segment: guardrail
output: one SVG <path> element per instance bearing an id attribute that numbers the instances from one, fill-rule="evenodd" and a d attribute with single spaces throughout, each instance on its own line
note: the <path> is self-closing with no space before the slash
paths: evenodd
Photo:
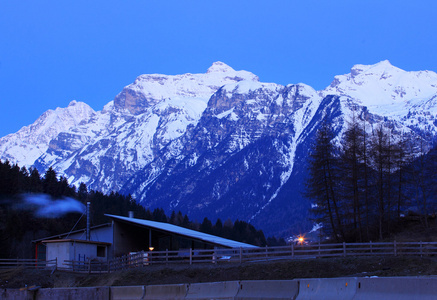
<path id="1" fill-rule="evenodd" d="M 315 278 L 286 280 L 232 281 L 216 282 L 137 286 L 114 286 L 55 288 L 28 287 L 20 289 L 0 289 L 0 299 L 10 300 L 21 299 L 34 299 L 39 300 L 62 299 L 101 300 L 151 299 L 159 300 L 174 299 L 231 299 L 242 300 L 265 299 L 340 299 L 344 300 L 379 299 L 389 300 L 394 299 L 416 299 L 435 300 L 437 292 L 437 278 L 429 277 L 388 277 L 382 278 L 354 277 L 338 278 Z"/>

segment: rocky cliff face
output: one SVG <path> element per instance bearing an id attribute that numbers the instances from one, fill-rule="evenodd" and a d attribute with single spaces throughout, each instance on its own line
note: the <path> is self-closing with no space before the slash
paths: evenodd
<path id="1" fill-rule="evenodd" d="M 236 71 L 221 62 L 214 63 L 205 74 L 187 74 L 172 76 L 155 74 L 139 76 L 134 83 L 125 87 L 102 111 L 94 112 L 86 104 L 73 102 L 66 108 L 47 112 L 32 125 L 24 128 L 15 134 L 0 139 L 0 157 L 27 166 L 33 166 L 44 172 L 50 166 L 74 184 L 85 183 L 91 188 L 105 192 L 116 191 L 131 194 L 144 205 L 152 208 L 161 206 L 168 211 L 179 210 L 200 221 L 205 217 L 249 221 L 269 234 L 287 235 L 309 228 L 308 210 L 310 203 L 302 198 L 308 150 L 321 120 L 325 118 L 331 119 L 339 136 L 344 129 L 344 125 L 353 115 L 365 118 L 371 130 L 380 124 L 392 128 L 394 134 L 400 133 L 423 136 L 432 142 L 437 131 L 437 74 L 430 72 L 406 72 L 390 65 L 388 60 L 372 66 L 355 65 L 349 74 L 336 76 L 331 85 L 321 92 L 303 84 L 284 86 L 272 83 L 261 83 L 254 74 L 244 71 Z M 32 155 L 25 155 L 27 149 L 33 149 Z"/>
<path id="2" fill-rule="evenodd" d="M 176 210 L 187 211 L 194 218 L 201 220 L 205 214 L 223 219 L 240 219 L 254 221 L 276 197 L 281 188 L 288 180 L 293 170 L 295 149 L 304 128 L 310 121 L 320 103 L 321 99 L 312 88 L 302 85 L 292 85 L 285 87 L 274 84 L 240 82 L 221 88 L 210 100 L 208 107 L 195 127 L 189 129 L 185 135 L 165 148 L 153 168 L 147 167 L 124 186 L 122 191 L 137 190 L 136 198 L 147 199 L 144 204 L 153 206 L 160 205 Z M 174 143 L 184 145 L 181 151 L 173 156 Z M 156 178 L 155 168 L 163 170 Z M 142 189 L 141 182 L 151 182 Z M 291 196 L 289 202 L 294 202 Z"/>

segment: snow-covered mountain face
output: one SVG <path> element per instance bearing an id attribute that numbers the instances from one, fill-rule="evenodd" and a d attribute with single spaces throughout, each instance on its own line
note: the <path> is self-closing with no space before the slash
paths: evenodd
<path id="1" fill-rule="evenodd" d="M 224 85 L 244 80 L 258 82 L 258 77 L 247 71 L 235 71 L 224 63 L 218 62 L 212 65 L 205 74 L 188 74 L 172 76 L 155 74 L 139 76 L 134 83 L 127 86 L 100 112 L 96 113 L 84 123 L 64 131 L 50 140 L 47 151 L 34 162 L 34 166 L 42 172 L 51 166 L 59 173 L 66 177 L 73 184 L 86 183 L 90 188 L 107 192 L 114 190 L 118 191 L 133 174 L 155 158 L 156 152 L 173 140 L 181 136 L 189 125 L 197 123 L 212 94 Z"/>
<path id="2" fill-rule="evenodd" d="M 179 210 L 200 221 L 205 217 L 249 221 L 267 233 L 286 236 L 309 228 L 308 211 L 310 203 L 302 198 L 305 177 L 307 173 L 307 154 L 320 121 L 330 117 L 339 136 L 344 129 L 344 125 L 353 115 L 364 117 L 373 129 L 381 123 L 391 128 L 393 133 L 418 134 L 432 140 L 437 136 L 437 74 L 433 72 L 407 72 L 392 66 L 387 60 L 372 66 L 355 65 L 349 74 L 337 76 L 326 90 L 317 91 L 304 84 L 282 86 L 274 83 L 261 83 L 254 74 L 244 71 L 236 71 L 222 62 L 214 63 L 205 74 L 163 75 L 141 75 L 132 84 L 127 86 L 101 111 L 95 112 L 85 104 L 73 101 L 67 108 L 47 112 L 31 125 L 0 139 L 0 158 L 22 165 L 35 167 L 42 173 L 50 166 L 73 184 L 86 183 L 90 188 L 104 192 L 117 191 L 131 194 L 141 203 L 148 207 L 162 207 L 168 211 Z"/>
<path id="3" fill-rule="evenodd" d="M 79 102 L 72 100 L 67 108 L 58 108 L 55 110 L 49 110 L 42 114 L 33 124 L 24 127 L 14 134 L 10 134 L 0 139 L 0 158 L 4 160 L 8 160 L 19 165 L 29 167 L 33 165 L 36 159 L 46 152 L 49 146 L 50 141 L 55 138 L 61 133 L 87 122 L 90 118 L 97 113 L 85 103 Z"/>
<path id="4" fill-rule="evenodd" d="M 437 74 L 429 71 L 407 72 L 391 65 L 387 60 L 374 65 L 367 66 L 363 65 L 356 65 L 351 69 L 351 73 L 344 75 L 336 76 L 330 86 L 321 92 L 322 95 L 336 95 L 349 97 L 357 104 L 367 107 L 370 113 L 389 118 L 400 122 L 412 128 L 419 129 L 427 132 L 436 135 L 435 117 L 437 114 Z"/>

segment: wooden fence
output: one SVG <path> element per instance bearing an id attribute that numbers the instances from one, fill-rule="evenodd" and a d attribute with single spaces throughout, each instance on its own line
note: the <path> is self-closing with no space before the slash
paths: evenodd
<path id="1" fill-rule="evenodd" d="M 20 268 L 31 269 L 56 269 L 57 263 L 57 259 L 51 260 L 45 261 L 47 260 L 29 259 L 0 259 L 0 269 L 8 269 L 22 267 Z"/>
<path id="2" fill-rule="evenodd" d="M 191 265 L 197 263 L 213 263 L 217 264 L 233 262 L 236 263 L 279 260 L 290 259 L 306 259 L 328 257 L 369 256 L 422 256 L 437 255 L 437 242 L 401 242 L 396 242 L 376 243 L 350 243 L 294 245 L 275 247 L 253 248 L 218 249 L 202 250 L 196 250 L 190 249 L 175 251 L 157 251 L 139 252 L 135 254 L 123 256 L 109 261 L 106 268 L 109 272 L 117 270 L 161 264 L 187 264 Z"/>
<path id="3" fill-rule="evenodd" d="M 187 249 L 175 251 L 143 251 L 119 257 L 106 262 L 91 261 L 64 261 L 62 269 L 78 272 L 99 273 L 162 264 L 168 265 L 173 264 L 185 264 L 190 265 L 198 263 L 212 263 L 216 264 L 282 260 L 357 256 L 424 256 L 437 255 L 437 242 L 394 242 L 379 243 L 345 243 L 292 245 L 277 247 L 244 248 L 199 250 Z M 22 266 L 26 267 L 41 268 L 56 267 L 56 260 L 48 261 L 26 260 L 0 260 L 0 267 L 7 268 Z"/>
<path id="4" fill-rule="evenodd" d="M 86 261 L 81 261 L 65 260 L 63 264 L 63 267 L 58 268 L 58 269 L 71 271 L 81 273 L 107 273 L 109 269 L 108 266 L 109 266 L 109 262 L 103 262 L 90 260 Z"/>

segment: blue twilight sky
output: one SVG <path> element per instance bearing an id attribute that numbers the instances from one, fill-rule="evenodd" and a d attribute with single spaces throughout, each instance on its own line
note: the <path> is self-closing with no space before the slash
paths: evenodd
<path id="1" fill-rule="evenodd" d="M 189 73 L 204 73 L 213 62 L 221 60 L 237 70 L 248 70 L 259 76 L 261 81 L 284 84 L 304 82 L 319 90 L 329 85 L 335 75 L 348 73 L 353 64 L 373 64 L 385 59 L 405 70 L 437 70 L 436 50 L 437 46 L 437 0 L 395 0 L 330 0 L 266 0 L 262 1 L 226 0 L 156 0 L 90 1 L 0 0 L 0 137 L 33 123 L 45 110 L 66 107 L 71 100 L 84 101 L 96 110 L 100 110 L 125 86 L 133 82 L 138 75 L 150 73 L 176 74 Z"/>

